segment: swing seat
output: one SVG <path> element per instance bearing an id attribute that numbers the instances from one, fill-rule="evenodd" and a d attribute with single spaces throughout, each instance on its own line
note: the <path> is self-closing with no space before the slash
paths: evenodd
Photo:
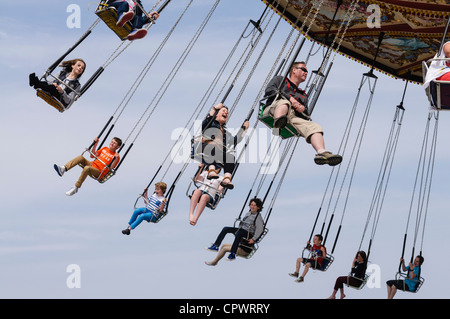
<path id="1" fill-rule="evenodd" d="M 167 211 L 164 209 L 163 208 L 163 213 L 162 211 L 154 221 L 152 216 L 152 219 L 147 222 L 151 223 L 149 222 L 154 223 L 155 223 L 155 224 L 159 222 L 167 215 Z"/>
<path id="2" fill-rule="evenodd" d="M 64 106 L 61 101 L 60 101 L 48 93 L 44 91 L 41 89 L 36 89 L 36 95 L 42 99 L 61 113 L 65 111 L 70 105 L 67 107 Z"/>
<path id="3" fill-rule="evenodd" d="M 317 270 L 325 272 L 330 267 L 334 260 L 334 258 L 331 254 L 327 253 L 326 256 L 322 257 L 322 265 L 321 263 L 320 267 L 314 267 L 315 270 Z M 302 255 L 303 260 L 312 259 L 316 257 L 317 256 L 311 256 L 313 255 L 311 251 L 307 248 L 309 247 L 305 247 L 303 250 Z M 306 258 L 304 257 L 305 253 L 306 250 L 308 253 L 308 257 Z"/>
<path id="4" fill-rule="evenodd" d="M 222 197 L 220 194 L 216 193 L 215 197 L 214 198 L 213 203 L 209 202 L 206 205 L 206 207 L 211 208 L 209 209 L 214 210 L 217 206 L 219 202 Z M 192 198 L 192 194 L 187 196 L 190 198 Z"/>
<path id="5" fill-rule="evenodd" d="M 261 101 L 260 106 L 260 112 L 258 118 L 258 119 L 266 125 L 271 129 L 273 129 L 274 123 L 274 119 L 273 117 L 269 115 L 265 116 L 264 113 L 264 109 L 265 109 L 267 105 Z M 295 136 L 299 136 L 299 135 L 296 129 L 288 122 L 286 126 L 284 128 L 280 129 L 279 130 L 279 136 L 283 139 L 285 139 L 290 138 Z"/>
<path id="6" fill-rule="evenodd" d="M 109 7 L 106 0 L 101 0 L 95 12 L 96 14 L 121 40 L 126 40 L 128 36 L 132 30 L 132 25 L 130 21 L 126 22 L 123 27 L 119 27 L 116 25 L 118 18 L 117 10 L 113 7 Z"/>
<path id="7" fill-rule="evenodd" d="M 100 161 L 104 166 L 98 177 L 92 176 L 94 175 L 89 174 L 89 176 L 100 183 L 104 183 L 110 179 L 111 177 L 115 175 L 116 171 L 115 169 L 112 169 L 108 167 L 105 163 L 98 159 L 98 157 L 94 155 L 91 151 L 86 149 L 82 154 L 82 156 L 85 152 L 89 152 L 95 159 Z M 80 162 L 78 165 L 82 168 L 84 168 L 84 164 L 83 166 Z"/>
<path id="8" fill-rule="evenodd" d="M 367 282 L 367 281 L 370 276 L 366 274 L 365 275 L 363 279 L 351 275 L 351 273 L 350 273 L 347 278 L 347 283 L 345 283 L 347 287 L 352 288 L 357 290 L 361 290 L 365 285 Z M 354 286 L 349 284 L 349 279 L 350 277 L 355 279 L 361 281 L 361 284 L 358 286 Z"/>
<path id="9" fill-rule="evenodd" d="M 325 257 L 323 259 L 322 264 L 320 268 L 316 268 L 318 269 L 316 270 L 325 271 L 330 267 L 334 260 L 334 257 L 331 255 L 327 253 Z"/>
<path id="10" fill-rule="evenodd" d="M 219 193 L 218 195 L 217 192 L 214 198 L 213 203 L 208 202 L 205 206 L 213 210 L 215 209 L 217 205 L 220 200 L 221 197 Z"/>
<path id="11" fill-rule="evenodd" d="M 160 213 L 156 219 L 153 218 L 146 222 L 151 223 L 159 223 L 168 213 L 168 208 L 167 210 L 168 204 L 166 201 L 165 207 L 164 207 L 162 212 Z M 137 209 L 139 200 L 142 199 L 144 203 L 145 206 L 148 205 L 148 202 L 143 195 L 139 195 L 136 200 L 134 205 L 134 209 Z"/>
<path id="12" fill-rule="evenodd" d="M 425 91 L 428 99 L 432 108 L 439 111 L 442 110 L 450 110 L 450 81 L 444 81 L 432 79 L 429 84 Z M 423 79 L 426 79 L 428 72 L 433 72 L 429 70 L 434 60 L 435 61 L 439 61 L 439 59 L 430 59 L 430 60 L 422 62 L 422 71 Z"/>
<path id="13" fill-rule="evenodd" d="M 417 293 L 423 284 L 425 280 L 423 277 L 419 277 L 419 279 L 412 279 L 407 277 L 409 276 L 405 273 L 399 272 L 397 272 L 396 276 L 396 280 L 408 280 L 413 281 L 415 282 L 415 286 L 413 290 L 409 290 L 405 289 L 402 291 L 413 293 Z"/>
<path id="14" fill-rule="evenodd" d="M 268 232 L 268 230 L 269 229 L 265 228 L 261 235 L 260 235 L 256 241 L 253 245 L 247 245 L 241 242 L 238 247 L 247 252 L 249 253 L 245 255 L 237 255 L 240 257 L 247 259 L 249 259 L 255 254 L 259 247 L 259 244 L 264 237 L 265 237 Z"/>

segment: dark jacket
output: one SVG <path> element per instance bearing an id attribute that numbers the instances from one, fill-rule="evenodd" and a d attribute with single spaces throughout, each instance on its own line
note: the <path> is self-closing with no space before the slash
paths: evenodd
<path id="1" fill-rule="evenodd" d="M 291 96 L 306 107 L 304 113 L 309 116 L 308 107 L 308 100 L 307 95 L 305 91 L 300 89 L 293 83 L 287 78 L 281 87 L 281 91 L 278 91 L 280 84 L 283 80 L 285 76 L 275 76 L 268 84 L 265 90 L 265 97 L 267 98 L 266 105 L 271 105 L 277 96 L 277 93 L 280 93 L 281 97 L 288 100 Z M 301 113 L 295 111 L 296 116 L 303 118 L 306 117 Z"/>

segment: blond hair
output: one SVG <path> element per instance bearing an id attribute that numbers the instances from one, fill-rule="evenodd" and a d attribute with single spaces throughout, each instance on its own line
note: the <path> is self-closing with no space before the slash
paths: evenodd
<path id="1" fill-rule="evenodd" d="M 163 193 L 165 193 L 167 188 L 167 187 L 166 183 L 162 182 L 157 182 L 155 185 L 155 187 L 159 188 Z"/>

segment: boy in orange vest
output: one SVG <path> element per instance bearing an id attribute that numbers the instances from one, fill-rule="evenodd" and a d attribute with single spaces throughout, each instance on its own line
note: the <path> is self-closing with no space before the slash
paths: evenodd
<path id="1" fill-rule="evenodd" d="M 121 138 L 115 137 L 111 141 L 108 147 L 104 147 L 97 151 L 96 149 L 99 140 L 97 136 L 93 141 L 95 142 L 91 150 L 91 158 L 96 158 L 92 162 L 80 155 L 76 157 L 63 166 L 59 166 L 54 163 L 54 168 L 59 176 L 63 176 L 64 173 L 80 163 L 84 167 L 78 180 L 70 190 L 66 192 L 66 196 L 72 196 L 77 192 L 88 175 L 94 178 L 101 179 L 108 173 L 110 168 L 114 169 L 120 161 L 120 155 L 116 152 L 122 144 Z"/>

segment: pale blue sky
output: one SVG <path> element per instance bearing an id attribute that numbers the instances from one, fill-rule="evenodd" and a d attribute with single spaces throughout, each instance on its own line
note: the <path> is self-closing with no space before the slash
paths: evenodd
<path id="1" fill-rule="evenodd" d="M 212 18 L 145 127 L 117 174 L 104 185 L 89 179 L 75 196 L 67 197 L 65 193 L 77 179 L 79 171 L 75 168 L 60 179 L 53 170 L 53 163 L 63 164 L 83 151 L 104 125 L 161 41 L 186 6 L 188 0 L 178 0 L 168 5 L 145 39 L 135 42 L 112 63 L 82 98 L 62 115 L 40 100 L 28 85 L 28 73 L 35 72 L 39 75 L 76 41 L 95 20 L 95 3 L 78 0 L 81 11 L 81 27 L 71 29 L 66 26 L 67 8 L 73 1 L 42 0 L 22 2 L 27 11 L 16 10 L 13 3 L 4 3 L 0 16 L 0 67 L 2 71 L 0 132 L 4 142 L 1 170 L 0 298 L 279 298 L 322 299 L 330 296 L 336 277 L 348 274 L 354 254 L 358 248 L 395 107 L 401 100 L 405 82 L 375 71 L 379 78 L 339 240 L 334 254 L 335 262 L 327 272 L 310 271 L 304 283 L 298 284 L 287 274 L 294 270 L 296 260 L 309 236 L 331 169 L 313 164 L 314 150 L 303 140 L 299 141 L 292 163 L 268 223 L 269 232 L 254 257 L 248 260 L 240 258 L 231 263 L 224 260 L 215 267 L 204 266 L 204 261 L 213 259 L 214 254 L 203 249 L 213 241 L 223 226 L 233 225 L 261 163 L 246 163 L 241 165 L 235 179 L 235 187 L 214 211 L 206 210 L 195 227 L 189 225 L 188 214 L 189 201 L 185 194 L 196 167 L 192 163 L 177 185 L 170 206 L 170 214 L 159 224 L 142 224 L 129 236 L 122 235 L 121 230 L 126 227 L 136 198 L 153 176 L 173 143 L 170 136 L 174 129 L 183 127 L 204 94 L 249 19 L 257 20 L 265 8 L 261 0 L 222 0 Z M 404 103 L 406 109 L 399 145 L 383 210 L 369 260 L 380 267 L 381 286 L 357 291 L 346 287 L 347 298 L 386 298 L 385 281 L 393 278 L 397 270 L 428 106 L 422 86 L 410 82 Z M 449 298 L 441 265 L 448 264 L 446 230 L 449 224 L 447 195 L 450 155 L 444 141 L 448 133 L 448 113 L 442 112 L 432 192 L 423 251 L 425 259 L 422 274 L 426 281 L 418 294 L 398 293 L 396 298 Z M 212 5 L 212 1 L 195 0 L 118 122 L 116 135 L 125 138 L 160 87 Z M 362 76 L 370 68 L 337 54 L 330 76 L 314 111 L 313 118 L 324 127 L 326 147 L 332 151 L 337 149 Z M 229 122 L 230 128 L 240 126 L 257 95 L 290 28 L 283 20 Z M 71 54 L 69 58 L 82 57 L 88 65 L 83 82 L 104 62 L 119 44 L 119 39 L 101 22 L 84 43 Z M 79 264 L 81 272 L 81 288 L 68 289 L 66 266 Z M 247 67 L 230 97 L 231 104 L 249 71 Z M 169 185 L 182 166 L 178 164 L 171 167 L 166 180 Z M 234 288 L 242 277 L 249 289 L 238 291 Z M 298 59 L 305 59 L 310 43 L 308 39 Z M 308 64 L 311 70 L 321 63 L 315 58 Z M 335 229 L 342 213 L 336 212 Z M 410 259 L 410 248 L 408 244 L 405 258 Z M 365 107 L 366 97 L 361 97 L 361 107 Z M 250 125 L 254 125 L 256 117 L 254 112 Z M 154 2 L 143 1 L 147 8 Z M 269 32 L 260 40 L 265 43 Z M 266 130 L 260 123 L 257 129 Z"/>

